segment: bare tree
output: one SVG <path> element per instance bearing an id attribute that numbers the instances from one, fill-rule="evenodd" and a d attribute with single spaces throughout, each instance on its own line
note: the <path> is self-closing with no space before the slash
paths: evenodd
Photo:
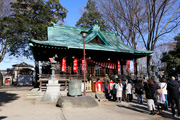
<path id="1" fill-rule="evenodd" d="M 162 70 L 164 67 L 165 69 L 166 64 L 165 63 L 161 63 L 161 62 L 160 58 L 161 59 L 164 52 L 167 52 L 173 50 L 175 47 L 175 43 L 173 42 L 169 42 L 167 43 L 161 43 L 155 46 L 154 53 L 152 57 L 152 64 L 158 66 L 158 68 Z M 146 73 L 147 69 L 146 63 L 147 61 L 146 57 L 142 57 L 144 58 L 141 58 L 137 60 L 138 70 L 139 75 L 141 75 L 145 73 Z M 137 48 L 141 48 L 144 46 L 140 46 Z"/>
<path id="2" fill-rule="evenodd" d="M 147 69 L 146 68 L 146 58 L 144 57 L 142 58 L 141 58 L 137 60 L 138 70 L 139 72 L 137 73 L 141 76 L 143 74 L 145 74 Z"/>
<path id="3" fill-rule="evenodd" d="M 180 5 L 178 0 L 145 0 L 145 10 L 146 15 L 145 19 L 147 22 L 147 29 L 146 33 L 148 34 L 147 38 L 145 38 L 146 36 L 140 31 L 140 27 L 138 25 L 137 28 L 141 35 L 146 50 L 151 50 L 152 52 L 155 48 L 155 46 L 160 37 L 166 34 L 171 32 L 180 25 L 180 15 L 178 14 L 180 9 Z M 150 77 L 150 64 L 152 57 L 153 56 L 148 56 L 147 59 L 147 68 L 148 74 Z"/>
<path id="4" fill-rule="evenodd" d="M 172 50 L 174 50 L 175 46 L 175 42 L 170 42 L 166 43 L 161 43 L 155 46 L 154 53 L 152 57 L 152 64 L 158 66 L 159 68 L 163 68 L 164 64 L 163 62 L 162 64 L 160 59 L 162 58 L 163 54 L 163 53 L 168 52 Z"/>
<path id="5" fill-rule="evenodd" d="M 166 34 L 171 32 L 177 28 L 180 24 L 180 1 L 176 0 L 99 0 L 99 2 L 100 10 L 104 13 L 109 13 L 109 16 L 107 14 L 103 14 L 105 19 L 111 23 L 110 26 L 112 26 L 112 24 L 118 24 L 116 25 L 121 27 L 117 29 L 117 27 L 113 27 L 116 31 L 120 31 L 120 28 L 125 28 L 123 29 L 127 31 L 125 32 L 118 32 L 122 35 L 120 36 L 125 36 L 124 34 L 129 35 L 127 36 L 132 36 L 131 33 L 134 33 L 136 36 L 135 41 L 128 41 L 133 43 L 130 44 L 135 44 L 138 42 L 133 42 L 138 40 L 137 36 L 140 36 L 140 39 L 144 45 L 145 49 L 149 51 L 154 51 L 155 47 L 155 46 L 160 39 L 159 38 Z M 150 66 L 151 64 L 152 56 L 147 56 L 147 68 L 148 76 L 150 76 Z M 128 29 L 136 29 L 132 32 L 129 32 Z M 127 26 L 131 24 L 131 27 Z M 123 24 L 119 24 L 119 22 L 121 23 Z"/>
<path id="6" fill-rule="evenodd" d="M 142 5 L 140 4 L 142 0 L 137 1 L 129 0 L 99 0 L 98 2 L 100 10 L 103 14 L 103 16 L 109 29 L 107 30 L 112 31 L 117 31 L 118 35 L 120 35 L 123 41 L 128 45 L 134 48 L 136 48 L 136 46 L 139 40 L 140 35 L 138 34 L 137 30 L 134 25 L 135 24 L 139 24 L 143 25 L 143 21 L 140 22 L 142 15 L 139 17 L 139 20 L 136 19 L 137 16 L 135 15 L 140 15 L 142 12 Z M 129 20 L 126 20 L 127 19 Z"/>

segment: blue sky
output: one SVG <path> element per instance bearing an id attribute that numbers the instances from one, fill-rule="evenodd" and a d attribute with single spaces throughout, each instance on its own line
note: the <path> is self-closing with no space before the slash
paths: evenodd
<path id="1" fill-rule="evenodd" d="M 84 10 L 84 6 L 85 7 L 88 0 L 60 0 L 60 2 L 62 5 L 63 6 L 68 10 L 67 16 L 64 20 L 64 25 L 71 26 L 71 27 L 75 27 L 76 22 L 77 22 L 82 15 Z M 6 54 L 5 58 L 0 64 L 0 70 L 6 70 L 8 68 L 12 68 L 12 65 L 22 63 L 20 62 L 25 62 L 34 66 L 34 60 L 30 60 L 25 58 L 26 57 L 15 58 L 17 57 L 8 56 L 8 54 Z M 172 32 L 170 36 L 169 34 L 164 37 L 172 40 L 173 38 L 171 37 L 173 37 L 179 33 L 179 31 L 177 32 L 172 35 Z"/>
<path id="2" fill-rule="evenodd" d="M 77 22 L 82 15 L 83 13 L 84 7 L 85 7 L 88 0 L 60 0 L 61 5 L 67 9 L 68 11 L 67 16 L 64 20 L 64 25 L 75 27 L 76 22 Z M 34 60 L 30 60 L 25 58 L 26 57 L 15 58 L 17 57 L 8 56 L 8 55 L 7 53 L 4 59 L 0 64 L 0 70 L 6 70 L 8 68 L 12 68 L 12 65 L 22 63 L 20 62 L 25 62 L 34 66 Z"/>
<path id="3" fill-rule="evenodd" d="M 67 17 L 66 17 L 64 25 L 75 27 L 76 22 L 77 22 L 82 15 L 83 13 L 84 7 L 85 7 L 88 0 L 60 0 L 60 2 L 62 5 L 63 6 L 68 10 Z"/>

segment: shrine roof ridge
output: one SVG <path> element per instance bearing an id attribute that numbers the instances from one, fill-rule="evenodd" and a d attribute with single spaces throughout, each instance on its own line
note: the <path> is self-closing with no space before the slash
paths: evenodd
<path id="1" fill-rule="evenodd" d="M 91 28 L 85 28 L 75 27 L 69 26 L 58 24 L 52 22 L 50 22 L 54 25 L 47 28 L 52 28 L 52 27 L 56 28 L 60 27 L 61 28 L 72 30 L 86 31 L 88 32 Z M 117 31 L 113 32 L 101 31 L 102 32 L 105 34 L 116 34 L 117 36 Z"/>
<path id="2" fill-rule="evenodd" d="M 149 55 L 153 53 L 153 51 L 149 51 L 139 50 L 132 48 L 128 46 L 121 40 L 120 36 L 118 36 L 117 32 L 111 32 L 101 31 L 99 26 L 97 25 L 99 24 L 92 25 L 94 26 L 90 29 L 84 28 L 71 27 L 63 25 L 60 25 L 53 23 L 52 22 L 53 26 L 49 27 L 48 28 L 48 41 L 42 41 L 31 39 L 29 39 L 29 45 L 32 47 L 34 47 L 34 45 L 38 45 L 48 46 L 65 47 L 68 49 L 83 49 L 83 41 L 82 37 L 80 33 L 81 31 L 85 31 L 88 32 L 86 38 L 85 37 L 86 49 L 92 50 L 107 51 L 108 51 L 120 53 L 124 53 L 141 54 Z"/>

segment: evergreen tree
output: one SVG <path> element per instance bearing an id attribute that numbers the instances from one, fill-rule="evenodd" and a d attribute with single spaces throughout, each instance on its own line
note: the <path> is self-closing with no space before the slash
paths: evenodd
<path id="1" fill-rule="evenodd" d="M 84 12 L 82 16 L 76 24 L 77 27 L 86 28 L 91 28 L 98 20 L 98 25 L 100 26 L 101 30 L 104 30 L 105 32 L 106 28 L 105 23 L 102 18 L 102 16 L 98 10 L 97 5 L 96 7 L 96 2 L 92 0 L 88 0 L 87 4 L 85 8 L 86 11 Z"/>
<path id="2" fill-rule="evenodd" d="M 9 28 L 11 31 L 11 40 L 13 37 L 13 44 L 10 45 L 10 51 L 11 55 L 13 55 L 18 56 L 23 55 L 28 57 L 31 53 L 28 47 L 28 38 L 32 38 L 38 40 L 47 40 L 47 27 L 51 25 L 51 21 L 56 23 L 59 21 L 63 21 L 63 20 L 66 16 L 67 11 L 59 2 L 59 0 L 17 0 L 17 2 L 12 2 L 11 5 L 12 15 L 8 18 L 9 24 Z"/>
<path id="3" fill-rule="evenodd" d="M 166 69 L 166 73 L 170 76 L 177 76 L 177 74 L 180 74 L 180 34 L 174 38 L 175 42 L 176 42 L 176 46 L 174 50 L 167 53 L 164 53 L 162 58 L 161 61 L 166 63 L 167 65 Z"/>

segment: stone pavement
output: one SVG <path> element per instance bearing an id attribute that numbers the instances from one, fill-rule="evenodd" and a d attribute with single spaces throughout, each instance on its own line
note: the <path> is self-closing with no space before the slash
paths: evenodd
<path id="1" fill-rule="evenodd" d="M 111 101 L 107 101 L 99 102 L 97 101 L 99 105 L 97 107 L 89 108 L 62 108 L 56 107 L 56 104 L 49 104 L 39 103 L 34 99 L 27 99 L 26 96 L 30 91 L 30 89 L 17 90 L 18 88 L 15 90 L 3 90 L 0 86 L 0 120 L 119 120 L 123 119 L 128 120 L 161 120 L 180 119 L 178 118 L 173 118 L 170 110 L 166 111 L 163 115 L 153 115 L 155 116 L 149 115 L 149 114 L 146 103 L 142 104 L 137 104 L 135 100 L 133 102 L 127 103 L 125 102 L 119 103 Z"/>
<path id="2" fill-rule="evenodd" d="M 107 101 L 109 102 L 99 102 L 99 106 L 98 107 L 90 108 L 63 108 L 62 110 L 66 120 L 162 120 L 179 119 L 177 118 L 172 117 L 171 112 L 172 111 L 167 111 L 162 115 L 149 115 L 149 111 L 148 113 L 146 104 L 138 104 L 135 102 L 129 103 L 125 102 L 119 103 L 113 102 Z"/>
<path id="3" fill-rule="evenodd" d="M 0 86 L 0 92 L 11 91 L 29 91 L 33 89 L 35 89 L 31 86 Z"/>

